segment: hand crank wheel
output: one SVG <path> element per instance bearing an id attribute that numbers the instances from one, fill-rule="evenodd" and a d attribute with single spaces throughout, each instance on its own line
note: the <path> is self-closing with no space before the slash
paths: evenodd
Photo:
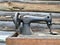
<path id="1" fill-rule="evenodd" d="M 20 25 L 21 21 L 18 17 L 20 14 L 17 12 L 16 12 L 14 17 L 13 20 L 16 27 L 16 30 Z"/>

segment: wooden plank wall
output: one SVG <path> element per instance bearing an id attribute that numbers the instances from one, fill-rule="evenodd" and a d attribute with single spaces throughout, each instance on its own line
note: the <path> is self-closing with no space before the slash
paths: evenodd
<path id="1" fill-rule="evenodd" d="M 15 12 L 12 12 L 12 13 L 11 12 L 8 13 L 7 11 L 6 13 L 2 13 L 4 16 L 1 16 L 1 14 L 0 14 L 0 19 L 1 21 L 0 21 L 0 30 L 15 30 L 15 26 L 12 20 L 14 19 L 11 16 L 15 15 L 13 13 Z M 54 24 L 52 25 L 52 30 L 60 31 L 60 13 L 52 13 L 52 18 L 53 20 L 52 23 Z M 39 24 L 39 23 L 34 23 L 34 24 L 31 24 L 31 27 L 33 30 L 37 30 L 38 29 L 38 30 L 49 30 L 46 24 Z M 40 15 L 48 15 L 49 13 L 43 13 L 43 12 L 39 12 L 37 13 L 37 12 L 20 12 L 21 15 L 37 15 L 37 16 L 40 16 Z M 6 14 L 9 14 L 9 16 L 6 16 Z M 2 17 L 4 17 L 2 18 Z M 11 14 L 10 14 L 11 13 Z M 3 21 L 4 20 L 4 21 Z"/>
<path id="2" fill-rule="evenodd" d="M 41 4 L 29 3 L 22 3 L 12 2 L 10 3 L 6 2 L 4 3 L 0 3 L 0 10 L 4 10 L 13 11 L 30 11 L 39 12 L 43 11 L 44 13 L 44 11 L 49 12 L 60 12 L 60 4 Z M 4 6 L 3 7 L 3 5 L 4 5 Z"/>
<path id="3" fill-rule="evenodd" d="M 16 11 L 22 11 L 27 12 L 25 11 L 31 12 L 32 12 L 32 11 L 37 13 L 38 12 L 51 12 L 49 13 L 56 12 L 60 12 L 60 4 L 56 5 L 58 4 L 41 4 L 37 3 L 39 4 L 35 3 L 37 4 L 33 3 L 24 3 L 20 2 L 22 3 L 13 2 L 9 3 L 11 2 L 3 2 L 5 3 L 0 3 L 0 10 L 3 10 L 8 12 L 9 11 L 13 12 Z M 59 14 L 54 14 L 52 15 L 53 19 L 54 26 L 53 24 L 54 31 L 56 29 L 60 30 L 58 29 L 60 29 L 59 25 L 60 27 L 60 14 L 58 13 Z M 3 24 L 0 24 L 0 27 L 4 26 L 3 27 L 4 29 L 2 30 L 8 30 L 6 29 L 11 30 L 15 30 L 14 24 L 10 22 L 11 24 L 12 25 L 7 25 L 6 21 L 5 23 L 3 22 L 4 23 L 0 22 Z M 11 22 L 12 18 L 8 17 L 10 18 L 6 17 L 3 17 L 3 19 L 2 19 L 2 15 L 0 18 L 1 22 L 3 20 L 7 21 L 5 20 L 10 20 Z M 42 26 L 42 25 L 38 28 L 42 27 L 46 28 L 48 26 Z M 32 13 L 29 13 L 30 16 Z M 6 28 L 9 27 L 10 27 L 10 29 Z M 5 14 L 5 15 L 9 15 L 7 14 L 9 13 Z M 38 14 L 34 14 L 32 15 L 36 15 Z M 39 13 L 38 15 L 40 15 Z M 4 5 L 4 6 L 3 7 L 3 5 Z M 2 14 L 3 14 L 3 13 L 2 12 Z M 1 14 L 0 13 L 0 15 L 1 15 Z M 10 15 L 11 15 L 11 14 L 10 13 Z M 22 13 L 22 15 L 23 15 L 23 14 Z M 12 15 L 12 17 L 13 17 L 13 16 Z M 8 24 L 9 24 L 9 23 L 8 22 Z M 38 27 L 38 26 L 37 25 L 37 27 Z"/>
<path id="4" fill-rule="evenodd" d="M 12 11 L 13 10 L 13 11 L 16 11 L 17 10 L 17 11 L 30 11 L 31 12 L 31 11 L 34 11 L 35 12 L 35 14 L 34 13 L 29 13 L 29 15 L 36 15 L 39 16 L 40 15 L 40 13 L 38 14 L 38 12 L 43 11 L 44 12 L 45 11 L 45 12 L 60 12 L 60 5 L 48 5 L 48 4 L 30 4 L 30 3 L 16 3 L 15 1 L 14 3 L 11 2 L 11 3 L 0 3 L 0 6 L 4 8 L 0 8 L 0 10 L 8 10 L 8 11 Z M 27 38 L 26 39 L 24 38 L 23 40 L 22 38 L 17 38 L 16 37 L 15 38 L 13 37 L 11 38 L 11 37 L 10 38 L 7 38 L 7 41 L 6 41 L 7 43 L 6 43 L 7 45 L 12 45 L 13 44 L 13 45 L 37 45 L 38 44 L 38 45 L 60 45 L 60 40 L 59 39 L 28 39 Z M 0 17 L 0 19 L 2 21 L 2 20 L 6 20 L 4 22 L 0 22 L 0 27 L 4 27 L 4 29 L 3 30 L 7 30 L 7 29 L 9 30 L 10 29 L 11 30 L 11 29 L 14 30 L 15 28 L 13 22 L 10 22 L 12 19 L 7 17 L 3 17 L 3 19 L 2 19 L 2 16 Z M 60 13 L 59 14 L 54 14 L 52 16 L 53 17 L 53 22 L 54 24 L 52 25 L 52 30 L 56 31 L 55 30 L 58 31 L 60 33 Z M 47 25 L 46 24 L 36 24 L 35 22 L 34 24 L 31 24 L 31 27 L 33 30 L 40 30 L 41 31 L 41 30 L 48 30 Z M 6 22 L 7 18 L 8 20 L 11 20 L 8 22 L 8 21 Z M 7 28 L 7 27 L 10 27 L 10 28 Z M 43 13 L 45 15 L 45 14 Z M 4 6 L 3 6 L 4 5 Z M 23 14 L 22 14 L 23 15 Z M 38 14 L 38 15 L 37 14 Z M 44 31 L 45 32 L 45 31 Z"/>

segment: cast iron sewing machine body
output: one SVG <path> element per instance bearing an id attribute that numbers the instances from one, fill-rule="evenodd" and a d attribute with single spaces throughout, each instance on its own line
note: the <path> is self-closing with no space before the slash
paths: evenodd
<path id="1" fill-rule="evenodd" d="M 50 30 L 50 32 L 49 30 L 50 34 L 56 34 L 52 32 L 51 29 L 52 22 L 52 18 L 51 14 L 49 15 L 47 15 L 43 17 L 34 16 L 24 15 L 20 15 L 20 13 L 16 13 L 14 18 L 14 22 L 16 26 L 16 29 L 19 29 L 21 34 L 26 35 L 32 35 L 33 34 L 31 29 L 30 26 L 31 23 L 38 23 L 39 20 L 41 22 L 42 21 L 46 22 L 47 25 Z M 21 22 L 23 27 L 21 31 L 20 28 L 17 27 L 21 27 L 20 26 Z"/>

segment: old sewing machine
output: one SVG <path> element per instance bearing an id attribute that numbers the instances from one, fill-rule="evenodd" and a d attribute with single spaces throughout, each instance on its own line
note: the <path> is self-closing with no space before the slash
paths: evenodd
<path id="1" fill-rule="evenodd" d="M 32 31 L 30 27 L 30 24 L 33 23 L 38 23 L 38 21 L 42 21 L 46 22 L 47 25 L 50 30 L 50 32 L 49 30 L 50 34 L 56 35 L 56 33 L 53 33 L 51 30 L 52 21 L 52 17 L 51 14 L 43 17 L 34 16 L 24 15 L 20 15 L 20 13 L 16 13 L 14 19 L 14 23 L 16 26 L 16 28 L 18 28 L 20 30 L 20 34 L 27 35 L 32 35 Z M 22 29 L 22 30 L 19 28 L 18 27 L 20 27 L 20 23 L 23 23 L 22 26 L 23 24 Z"/>

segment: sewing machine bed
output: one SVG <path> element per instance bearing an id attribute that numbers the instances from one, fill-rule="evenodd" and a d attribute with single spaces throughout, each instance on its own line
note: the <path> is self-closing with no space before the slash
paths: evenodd
<path id="1" fill-rule="evenodd" d="M 56 35 L 52 35 L 48 33 L 50 32 L 44 32 L 46 33 L 40 32 L 34 32 L 33 35 L 23 35 L 19 34 L 18 36 L 18 34 L 14 34 L 12 37 L 8 37 L 6 41 L 6 44 L 9 45 L 13 45 L 11 44 L 16 45 L 60 45 L 60 34 Z M 57 32 L 56 31 L 56 33 L 57 33 Z"/>
<path id="2" fill-rule="evenodd" d="M 39 32 L 34 32 L 34 34 L 32 35 L 21 35 L 21 34 L 16 37 L 23 38 L 30 38 L 35 39 L 33 38 L 42 39 L 60 39 L 60 34 L 56 35 L 52 35 L 48 33 L 50 32 L 45 33 Z M 56 31 L 55 33 L 57 33 Z"/>

